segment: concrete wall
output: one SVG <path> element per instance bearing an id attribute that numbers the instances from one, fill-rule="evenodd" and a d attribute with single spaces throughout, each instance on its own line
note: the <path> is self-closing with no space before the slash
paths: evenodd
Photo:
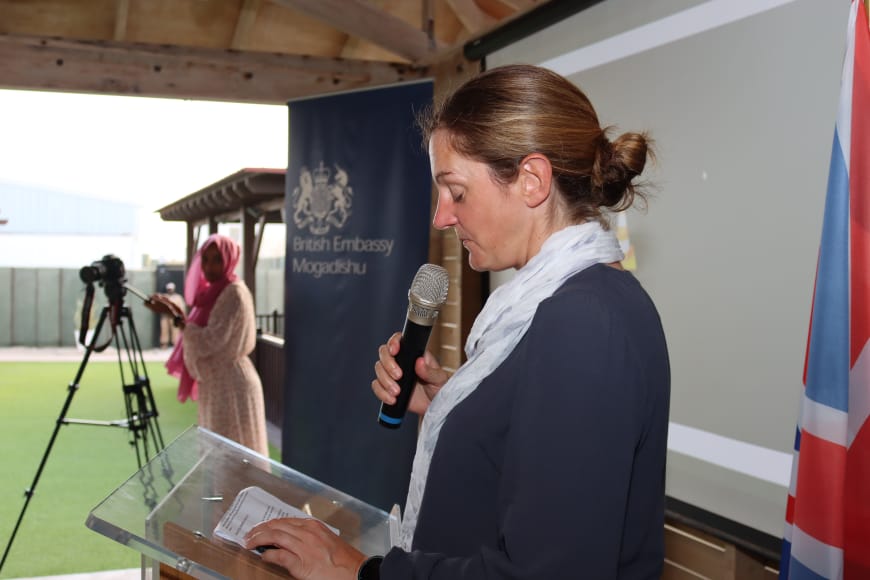
<path id="1" fill-rule="evenodd" d="M 39 347 L 74 346 L 82 307 L 85 297 L 85 285 L 80 279 L 78 269 L 46 268 L 8 268 L 0 268 L 0 347 L 15 346 L 32 346 Z M 271 259 L 260 264 L 257 270 L 257 314 L 283 312 L 283 259 Z M 157 346 L 158 332 L 157 316 L 146 308 L 132 293 L 128 293 L 125 299 L 142 348 L 151 348 Z M 127 284 L 147 294 L 157 291 L 157 274 L 154 270 L 127 271 Z M 90 328 L 95 326 L 107 301 L 103 287 L 95 286 L 95 297 L 90 316 Z"/>

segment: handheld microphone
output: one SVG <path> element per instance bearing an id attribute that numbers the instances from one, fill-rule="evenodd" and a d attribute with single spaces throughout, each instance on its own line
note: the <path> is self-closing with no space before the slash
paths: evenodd
<path id="1" fill-rule="evenodd" d="M 435 321 L 447 297 L 449 280 L 448 273 L 443 267 L 431 264 L 424 264 L 419 269 L 413 280 L 408 293 L 409 304 L 396 361 L 402 372 L 402 376 L 397 382 L 401 390 L 392 406 L 382 402 L 377 421 L 387 428 L 398 429 L 401 425 L 417 380 L 417 376 L 414 369 L 415 362 L 424 352 Z"/>

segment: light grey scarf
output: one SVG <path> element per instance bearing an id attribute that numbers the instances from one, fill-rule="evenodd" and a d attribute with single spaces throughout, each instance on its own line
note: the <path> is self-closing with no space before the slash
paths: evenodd
<path id="1" fill-rule="evenodd" d="M 518 271 L 513 279 L 493 291 L 473 325 L 465 347 L 467 362 L 458 369 L 433 399 L 425 415 L 418 439 L 399 544 L 404 550 L 410 550 L 431 459 L 443 423 L 452 409 L 477 388 L 480 383 L 506 359 L 521 339 L 530 325 L 539 303 L 553 294 L 568 278 L 594 264 L 620 261 L 624 257 L 615 235 L 595 221 L 568 227 L 555 233 L 548 238 L 537 255 Z"/>

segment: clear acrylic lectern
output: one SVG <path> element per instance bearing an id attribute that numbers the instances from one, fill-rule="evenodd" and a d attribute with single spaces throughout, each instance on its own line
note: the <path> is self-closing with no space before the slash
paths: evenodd
<path id="1" fill-rule="evenodd" d="M 395 517 L 279 463 L 275 462 L 206 429 L 194 426 L 188 429 L 91 511 L 86 523 L 89 528 L 143 554 L 143 576 L 157 578 L 162 564 L 185 575 L 207 579 L 244 578 L 288 578 L 282 569 L 262 562 L 258 555 L 235 544 L 213 537 L 213 530 L 240 490 L 250 486 L 259 486 L 271 494 L 340 530 L 341 537 L 368 555 L 385 554 L 390 548 L 390 527 L 398 522 Z"/>

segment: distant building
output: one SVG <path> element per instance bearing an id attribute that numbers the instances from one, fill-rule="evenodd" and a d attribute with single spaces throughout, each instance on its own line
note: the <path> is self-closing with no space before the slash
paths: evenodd
<path id="1" fill-rule="evenodd" d="M 33 186 L 0 181 L 0 267 L 16 267 L 39 268 L 45 267 L 78 268 L 101 258 L 107 254 L 114 254 L 123 260 L 128 268 L 141 268 L 143 258 L 138 249 L 138 205 L 96 198 Z"/>

